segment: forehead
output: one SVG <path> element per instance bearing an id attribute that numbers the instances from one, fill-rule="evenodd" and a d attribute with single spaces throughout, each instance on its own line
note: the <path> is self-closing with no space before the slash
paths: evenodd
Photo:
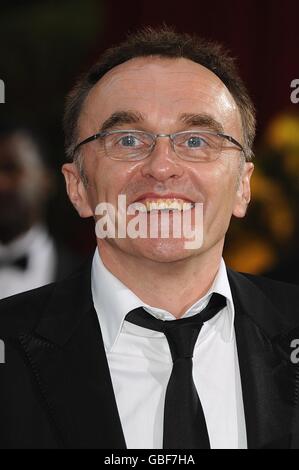
<path id="1" fill-rule="evenodd" d="M 148 118 L 148 123 L 152 122 L 153 126 L 158 122 L 161 130 L 164 124 L 168 127 L 175 124 L 176 118 L 180 113 L 202 113 L 210 115 L 227 129 L 240 124 L 240 118 L 238 108 L 231 94 L 224 84 L 215 74 L 205 67 L 185 58 L 171 59 L 155 57 L 145 57 L 132 59 L 114 68 L 104 75 L 91 90 L 85 101 L 79 120 L 79 128 L 89 127 L 93 131 L 99 128 L 99 125 L 115 111 L 124 111 L 128 110 L 139 111 Z"/>

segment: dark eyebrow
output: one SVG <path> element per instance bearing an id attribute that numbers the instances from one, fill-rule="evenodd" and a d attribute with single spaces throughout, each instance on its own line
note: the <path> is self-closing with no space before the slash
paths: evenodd
<path id="1" fill-rule="evenodd" d="M 142 114 L 138 112 L 128 111 L 117 111 L 119 112 L 115 112 L 105 120 L 101 127 L 101 132 L 106 131 L 116 126 L 126 124 L 132 124 L 142 122 L 144 121 L 144 118 Z"/>
<path id="2" fill-rule="evenodd" d="M 119 111 L 115 112 L 105 120 L 100 129 L 101 132 L 109 130 L 117 126 L 127 124 L 134 124 L 146 121 L 145 120 L 144 116 L 140 113 L 136 111 Z M 193 126 L 202 127 L 216 132 L 223 133 L 223 126 L 210 115 L 204 114 L 183 113 L 179 116 L 179 120 L 185 124 L 189 126 Z"/>
<path id="3" fill-rule="evenodd" d="M 211 116 L 206 114 L 196 114 L 184 113 L 179 116 L 180 121 L 181 121 L 189 126 L 197 126 L 205 128 L 219 133 L 223 133 L 224 130 L 222 125 L 216 120 Z"/>

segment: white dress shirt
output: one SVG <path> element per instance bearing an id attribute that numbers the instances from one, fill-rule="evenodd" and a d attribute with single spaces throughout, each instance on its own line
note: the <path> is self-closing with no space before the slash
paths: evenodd
<path id="1" fill-rule="evenodd" d="M 167 320 L 176 320 L 170 312 L 147 305 L 106 268 L 96 249 L 92 267 L 92 292 L 94 305 L 98 316 L 122 427 L 128 449 L 161 449 L 163 444 L 163 418 L 165 394 L 172 367 L 172 358 L 166 337 L 163 333 L 147 329 L 125 321 L 125 317 L 129 311 L 141 306 L 156 318 Z M 193 361 L 193 378 L 203 407 L 212 449 L 247 449 L 247 441 L 240 375 L 234 328 L 234 306 L 224 261 L 221 260 L 219 271 L 209 292 L 186 311 L 182 318 L 190 317 L 201 311 L 208 303 L 213 292 L 226 296 L 227 306 L 214 317 L 203 325 L 195 345 Z"/>
<path id="2" fill-rule="evenodd" d="M 27 232 L 20 236 L 10 243 L 4 245 L 0 243 L 0 260 L 13 260 L 24 255 L 28 256 L 28 265 L 26 271 L 14 266 L 0 266 L 0 299 L 22 292 L 42 286 L 51 282 L 54 280 L 57 257 L 54 244 L 46 229 L 41 225 L 35 225 Z"/>

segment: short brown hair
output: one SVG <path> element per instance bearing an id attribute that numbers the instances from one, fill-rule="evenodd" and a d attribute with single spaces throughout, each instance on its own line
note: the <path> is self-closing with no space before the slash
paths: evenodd
<path id="1" fill-rule="evenodd" d="M 227 50 L 217 43 L 204 40 L 194 35 L 177 33 L 171 28 L 164 26 L 157 29 L 147 27 L 132 34 L 123 42 L 116 46 L 106 50 L 102 55 L 97 63 L 91 67 L 89 71 L 80 78 L 67 97 L 64 118 L 64 124 L 66 153 L 69 159 L 73 160 L 74 149 L 77 143 L 77 124 L 83 104 L 92 87 L 112 68 L 136 57 L 158 56 L 168 58 L 185 58 L 193 61 L 211 70 L 226 86 L 235 100 L 240 112 L 242 122 L 245 157 L 248 162 L 252 157 L 252 149 L 255 133 L 255 110 L 246 88 L 238 72 L 234 59 Z"/>

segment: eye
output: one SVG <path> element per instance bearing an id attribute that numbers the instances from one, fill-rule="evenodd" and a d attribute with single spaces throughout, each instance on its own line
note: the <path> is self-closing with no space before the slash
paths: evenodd
<path id="1" fill-rule="evenodd" d="M 135 148 L 141 145 L 142 145 L 142 143 L 140 139 L 135 135 L 129 134 L 125 135 L 124 135 L 118 139 L 117 144 L 121 145 L 123 147 L 131 148 Z"/>
<path id="2" fill-rule="evenodd" d="M 194 135 L 189 137 L 185 140 L 185 144 L 190 148 L 200 148 L 206 144 L 205 140 L 200 136 L 199 136 Z"/>

